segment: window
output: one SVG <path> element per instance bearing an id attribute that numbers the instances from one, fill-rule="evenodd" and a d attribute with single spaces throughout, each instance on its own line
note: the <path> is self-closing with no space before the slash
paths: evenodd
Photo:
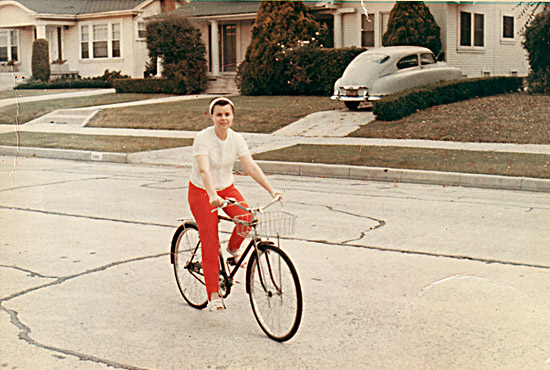
<path id="1" fill-rule="evenodd" d="M 121 23 L 102 23 L 100 24 L 82 25 L 80 28 L 80 36 L 81 58 L 84 59 L 90 59 L 117 58 L 121 57 Z"/>
<path id="2" fill-rule="evenodd" d="M 484 47 L 484 15 L 480 14 L 475 14 L 474 17 L 474 46 Z"/>
<path id="3" fill-rule="evenodd" d="M 375 31 L 374 21 L 372 17 L 368 18 L 363 13 L 362 18 L 361 43 L 361 47 L 375 47 L 375 34 L 374 29 Z"/>
<path id="4" fill-rule="evenodd" d="M 17 61 L 19 60 L 18 55 L 18 50 L 19 46 L 18 43 L 19 37 L 18 30 L 0 30 L 0 62 Z"/>
<path id="5" fill-rule="evenodd" d="M 467 46 L 484 47 L 484 14 L 474 14 L 467 12 L 460 12 L 460 46 Z"/>
<path id="6" fill-rule="evenodd" d="M 100 24 L 98 25 L 93 25 L 93 58 L 108 58 L 108 24 Z"/>
<path id="7" fill-rule="evenodd" d="M 141 21 L 137 23 L 138 31 L 138 39 L 145 39 L 147 34 L 146 31 L 146 23 L 142 21 Z"/>
<path id="8" fill-rule="evenodd" d="M 84 59 L 88 59 L 89 57 L 89 39 L 88 26 L 81 26 L 81 58 Z"/>
<path id="9" fill-rule="evenodd" d="M 397 68 L 400 69 L 404 69 L 418 66 L 418 57 L 416 54 L 414 55 L 407 56 L 401 59 L 397 64 Z"/>
<path id="10" fill-rule="evenodd" d="M 431 53 L 422 53 L 421 56 L 421 65 L 427 65 L 434 64 L 437 62 L 433 54 Z"/>
<path id="11" fill-rule="evenodd" d="M 120 51 L 120 24 L 112 24 L 112 57 L 119 57 L 121 56 Z"/>
<path id="12" fill-rule="evenodd" d="M 10 45 L 11 51 L 10 60 L 14 61 L 18 61 L 18 31 L 16 30 L 10 30 Z"/>
<path id="13" fill-rule="evenodd" d="M 503 21 L 502 26 L 503 32 L 502 37 L 505 39 L 513 39 L 514 37 L 514 17 L 510 16 L 503 16 Z"/>

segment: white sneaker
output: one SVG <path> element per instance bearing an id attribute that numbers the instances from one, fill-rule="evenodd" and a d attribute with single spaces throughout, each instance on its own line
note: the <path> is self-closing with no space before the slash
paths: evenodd
<path id="1" fill-rule="evenodd" d="M 208 302 L 207 309 L 211 312 L 221 312 L 225 311 L 226 308 L 221 298 L 218 298 Z"/>

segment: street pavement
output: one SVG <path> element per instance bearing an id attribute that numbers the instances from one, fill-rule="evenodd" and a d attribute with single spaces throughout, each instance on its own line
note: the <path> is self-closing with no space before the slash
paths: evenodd
<path id="1" fill-rule="evenodd" d="M 519 153 L 550 154 L 550 145 L 526 144 L 468 143 L 422 140 L 407 140 L 352 138 L 344 137 L 374 119 L 372 112 L 366 111 L 353 112 L 342 110 L 313 113 L 271 134 L 244 134 L 252 152 L 257 153 L 278 149 L 297 144 L 329 144 L 375 146 L 396 146 Z M 505 189 L 550 192 L 550 180 L 529 178 L 413 170 L 394 168 L 381 168 L 303 163 L 273 162 L 259 162 L 266 172 L 284 174 L 396 182 L 402 182 Z M 155 104 L 192 99 L 210 98 L 210 95 L 190 95 L 114 104 L 86 108 L 66 109 L 56 111 L 22 125 L 0 125 L 0 133 L 19 131 L 106 135 L 170 137 L 194 138 L 195 132 L 160 130 L 112 129 L 85 127 L 86 123 L 101 110 L 145 104 Z M 186 167 L 192 163 L 191 147 L 186 147 L 128 154 L 120 153 L 102 153 L 76 150 L 0 147 L 0 154 L 51 158 Z M 0 105 L 17 102 L 60 98 L 60 94 L 34 97 L 14 98 L 0 100 Z M 103 89 L 80 92 L 64 93 L 62 97 L 80 96 L 88 94 L 112 93 L 113 89 Z"/>
<path id="2" fill-rule="evenodd" d="M 189 168 L 0 156 L 0 368 L 32 370 L 169 369 L 343 369 L 449 369 L 550 369 L 550 245 L 550 193 L 541 193 L 325 178 L 269 175 L 270 181 L 284 192 L 284 210 L 298 215 L 296 232 L 281 241 L 298 270 L 305 300 L 303 321 L 295 337 L 282 345 L 267 338 L 255 322 L 243 284 L 244 273 L 237 275 L 238 283 L 226 302 L 228 310 L 221 315 L 193 309 L 185 303 L 176 286 L 169 257 L 170 240 L 180 217 L 191 217 L 186 200 Z M 236 185 L 252 205 L 260 205 L 270 197 L 247 176 L 236 176 Z M 223 229 L 222 238 L 227 241 L 229 230 Z"/>

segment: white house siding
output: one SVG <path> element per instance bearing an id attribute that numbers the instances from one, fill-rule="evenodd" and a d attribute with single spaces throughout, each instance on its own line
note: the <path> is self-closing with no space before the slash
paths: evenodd
<path id="1" fill-rule="evenodd" d="M 447 6 L 446 29 L 446 44 L 447 62 L 452 65 L 460 67 L 464 75 L 468 77 L 480 77 L 486 75 L 510 75 L 514 72 L 521 76 L 526 76 L 529 70 L 529 66 L 526 53 L 521 44 L 522 37 L 518 33 L 524 20 L 516 18 L 520 9 L 514 10 L 514 4 L 505 4 L 449 5 Z M 483 14 L 485 20 L 484 47 L 478 48 L 460 46 L 460 11 Z M 515 38 L 511 41 L 503 41 L 501 37 L 501 26 L 503 13 L 515 15 Z"/>
<path id="2" fill-rule="evenodd" d="M 148 53 L 146 39 L 138 37 L 138 22 L 145 22 L 146 18 L 161 13 L 161 5 L 159 1 L 154 1 L 142 9 L 142 13 L 134 19 L 133 23 L 132 36 L 131 40 L 133 40 L 134 46 L 134 69 L 131 75 L 132 77 L 139 78 L 143 77 L 146 65 L 150 58 Z"/>
<path id="3" fill-rule="evenodd" d="M 8 5 L 6 6 L 0 7 L 2 14 L 0 18 L 0 28 L 17 29 L 19 30 L 19 42 L 18 46 L 19 56 L 18 67 L 20 74 L 26 75 L 30 75 L 31 66 L 32 44 L 34 37 L 34 29 L 30 26 L 35 20 L 19 7 L 12 5 Z M 29 25 L 26 27 L 22 26 Z"/>
<path id="4" fill-rule="evenodd" d="M 342 28 L 343 46 L 346 47 L 359 46 L 361 42 L 360 35 L 361 34 L 356 31 L 361 28 L 360 19 L 355 12 L 351 14 L 342 14 Z"/>
<path id="5" fill-rule="evenodd" d="M 103 75 L 106 70 L 113 71 L 119 71 L 123 74 L 133 77 L 143 77 L 143 70 L 138 75 L 134 66 L 134 51 L 135 47 L 134 22 L 132 16 L 122 16 L 120 17 L 106 17 L 79 21 L 72 31 L 71 38 L 71 45 L 79 45 L 71 51 L 70 59 L 78 61 L 75 70 L 77 70 L 82 77 L 91 77 Z M 121 57 L 93 58 L 91 54 L 89 59 L 82 59 L 80 52 L 80 27 L 83 25 L 112 24 L 115 23 L 120 23 L 120 39 Z M 93 32 L 92 27 L 90 27 L 90 38 Z M 108 31 L 110 34 L 111 30 L 109 27 Z"/>
<path id="6" fill-rule="evenodd" d="M 449 5 L 445 4 L 438 3 L 434 4 L 427 4 L 436 22 L 440 28 L 440 35 L 442 46 L 441 52 L 446 53 L 447 47 L 447 34 L 448 28 L 446 25 L 446 19 Z"/>

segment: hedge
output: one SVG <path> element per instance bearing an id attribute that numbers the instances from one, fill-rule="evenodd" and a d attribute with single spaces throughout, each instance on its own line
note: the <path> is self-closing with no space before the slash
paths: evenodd
<path id="1" fill-rule="evenodd" d="M 163 78 L 159 79 L 149 78 L 147 79 L 118 79 L 114 80 L 113 85 L 117 93 L 146 93 L 155 94 L 159 93 L 183 95 L 187 94 L 187 89 L 183 82 L 179 82 Z"/>
<path id="2" fill-rule="evenodd" d="M 276 62 L 269 69 L 271 76 L 268 84 L 265 80 L 267 66 L 257 67 L 251 63 L 245 62 L 239 66 L 237 84 L 243 95 L 315 95 L 328 96 L 332 94 L 335 81 L 340 78 L 348 64 L 358 55 L 366 50 L 361 48 L 347 48 L 337 49 L 321 48 L 313 46 L 303 46 L 279 52 L 276 56 Z"/>
<path id="3" fill-rule="evenodd" d="M 373 102 L 373 112 L 376 116 L 377 120 L 384 121 L 392 121 L 400 119 L 420 110 L 434 106 L 452 103 L 478 97 L 489 96 L 518 91 L 523 85 L 523 78 L 519 77 L 490 77 L 488 78 L 476 78 L 448 81 L 441 83 L 425 86 L 386 96 L 379 100 Z"/>
<path id="4" fill-rule="evenodd" d="M 76 78 L 62 78 L 58 80 L 48 81 L 41 81 L 33 80 L 17 86 L 16 89 L 66 89 L 89 88 L 111 88 L 113 80 L 123 78 L 129 78 L 129 76 L 123 75 L 118 71 L 113 71 L 105 70 L 103 75 L 99 76 L 81 79 L 80 77 Z"/>
<path id="5" fill-rule="evenodd" d="M 63 80 L 57 80 L 49 82 L 37 81 L 33 81 L 18 85 L 14 88 L 19 89 L 66 89 L 89 88 L 110 88 L 111 86 L 109 82 L 100 80 L 73 79 L 65 79 Z"/>

